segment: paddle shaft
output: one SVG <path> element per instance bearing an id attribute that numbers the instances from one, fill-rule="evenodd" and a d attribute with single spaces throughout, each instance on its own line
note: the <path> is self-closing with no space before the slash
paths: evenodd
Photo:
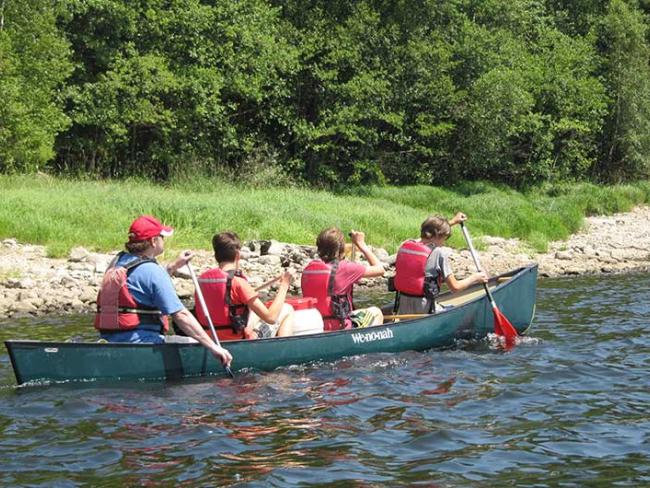
<path id="1" fill-rule="evenodd" d="M 260 285 L 253 289 L 256 291 L 256 292 L 266 288 L 281 279 L 282 275 L 280 275 Z"/>
<path id="2" fill-rule="evenodd" d="M 204 314 L 207 319 L 213 338 L 217 346 L 221 347 L 220 342 L 211 318 L 198 280 L 192 267 L 188 261 L 187 265 L 190 275 L 194 284 L 197 296 Z M 229 376 L 234 377 L 232 371 L 229 366 L 224 366 L 225 369 Z"/>
<path id="3" fill-rule="evenodd" d="M 461 229 L 463 233 L 465 239 L 467 243 L 472 257 L 478 272 L 482 272 L 482 268 L 475 250 L 470 236 L 463 222 L 460 222 Z M 483 286 L 490 301 L 492 308 L 495 309 L 497 308 L 496 303 L 490 291 L 487 283 L 483 283 Z"/>

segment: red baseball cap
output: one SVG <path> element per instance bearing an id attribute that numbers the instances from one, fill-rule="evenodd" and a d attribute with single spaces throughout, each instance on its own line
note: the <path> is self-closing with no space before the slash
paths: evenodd
<path id="1" fill-rule="evenodd" d="M 159 220 L 158 220 L 152 216 L 147 215 L 143 215 L 134 220 L 130 227 L 128 236 L 130 242 L 134 242 L 143 241 L 155 237 L 159 235 L 165 237 L 171 236 L 174 232 L 172 227 L 162 225 Z"/>

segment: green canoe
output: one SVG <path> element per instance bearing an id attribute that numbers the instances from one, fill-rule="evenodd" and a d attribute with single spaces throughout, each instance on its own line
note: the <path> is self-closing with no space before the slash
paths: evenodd
<path id="1" fill-rule="evenodd" d="M 274 338 L 251 341 L 231 341 L 223 344 L 233 355 L 232 369 L 272 370 L 281 366 L 333 360 L 346 356 L 374 353 L 451 347 L 459 339 L 481 339 L 493 330 L 493 314 L 482 287 L 468 290 L 460 294 L 442 294 L 439 301 L 454 306 L 436 314 L 393 320 L 380 326 L 282 338 Z M 145 344 L 83 343 L 10 340 L 5 342 L 18 384 L 82 381 L 162 380 L 226 374 L 219 362 L 199 344 Z M 494 297 L 500 309 L 521 334 L 525 333 L 532 321 L 535 308 L 537 265 L 531 265 L 494 278 L 490 282 Z"/>

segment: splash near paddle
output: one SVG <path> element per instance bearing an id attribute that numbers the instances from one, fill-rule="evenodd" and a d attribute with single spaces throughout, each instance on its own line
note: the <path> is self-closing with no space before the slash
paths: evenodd
<path id="1" fill-rule="evenodd" d="M 504 338 L 505 342 L 505 348 L 510 349 L 515 345 L 518 334 L 515 328 L 499 309 L 489 289 L 488 285 L 484 282 L 483 286 L 490 302 L 494 317 L 494 331 L 496 335 Z M 482 270 L 476 252 L 474 248 L 469 234 L 463 222 L 460 222 L 462 231 L 469 248 L 472 257 L 478 272 Z"/>

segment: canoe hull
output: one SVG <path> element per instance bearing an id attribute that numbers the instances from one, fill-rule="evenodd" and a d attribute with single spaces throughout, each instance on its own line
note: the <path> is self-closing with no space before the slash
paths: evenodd
<path id="1" fill-rule="evenodd" d="M 394 352 L 452 347 L 458 339 L 481 339 L 494 330 L 493 313 L 487 300 L 482 295 L 465 304 L 438 314 L 375 327 L 309 335 L 248 341 L 231 341 L 224 344 L 234 356 L 232 369 L 272 370 L 278 367 L 315 361 L 331 361 L 342 357 L 381 352 Z M 224 370 L 218 361 L 199 344 L 160 344 L 74 343 L 34 341 L 5 341 L 18 384 L 31 383 L 80 381 L 165 380 L 212 375 L 224 375 Z M 500 309 L 520 333 L 525 333 L 532 321 L 535 308 L 537 266 L 531 266 L 508 273 L 509 280 L 493 289 L 493 294 Z"/>

